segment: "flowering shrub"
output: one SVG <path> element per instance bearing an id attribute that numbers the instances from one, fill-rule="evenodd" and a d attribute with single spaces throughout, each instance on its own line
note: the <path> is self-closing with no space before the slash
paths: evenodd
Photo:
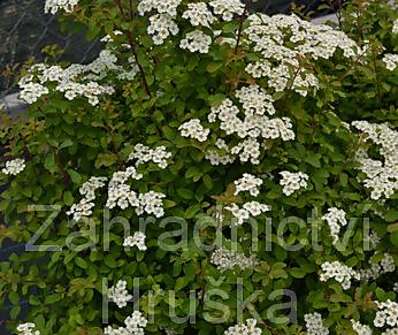
<path id="1" fill-rule="evenodd" d="M 11 304 L 9 328 L 21 335 L 252 334 L 398 334 L 396 269 L 398 238 L 398 111 L 398 13 L 388 1 L 355 1 L 341 12 L 339 27 L 313 24 L 294 15 L 268 15 L 250 12 L 251 4 L 236 0 L 189 1 L 181 0 L 46 0 L 45 12 L 66 14 L 62 19 L 64 26 L 85 27 L 89 36 L 101 38 L 105 48 L 91 64 L 36 64 L 27 69 L 20 81 L 20 97 L 30 104 L 28 116 L 15 120 L 2 115 L 0 139 L 6 151 L 2 160 L 0 179 L 5 186 L 0 205 L 5 224 L 1 226 L 1 238 L 26 243 L 26 251 L 0 263 L 0 292 L 3 302 Z M 28 304 L 27 316 L 20 314 L 23 302 Z"/>

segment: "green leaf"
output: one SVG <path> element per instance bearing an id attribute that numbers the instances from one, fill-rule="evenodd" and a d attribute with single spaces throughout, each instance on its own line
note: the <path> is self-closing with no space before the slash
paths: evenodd
<path id="1" fill-rule="evenodd" d="M 61 300 L 62 298 L 61 294 L 51 294 L 53 295 L 49 295 L 45 297 L 44 304 L 53 304 Z"/>
<path id="2" fill-rule="evenodd" d="M 69 175 L 70 176 L 73 183 L 77 185 L 81 185 L 82 183 L 82 178 L 80 174 L 74 170 L 70 169 L 67 170 L 67 171 Z"/>
<path id="3" fill-rule="evenodd" d="M 58 168 L 55 161 L 55 157 L 53 153 L 49 153 L 51 154 L 48 154 L 44 162 L 44 167 L 53 174 L 54 173 L 58 171 Z"/>
<path id="4" fill-rule="evenodd" d="M 98 156 L 95 162 L 95 166 L 96 168 L 105 167 L 109 167 L 113 165 L 117 162 L 118 158 L 117 155 L 116 155 L 112 153 L 105 153 L 98 155 Z"/>
<path id="5" fill-rule="evenodd" d="M 194 166 L 188 169 L 185 175 L 185 177 L 191 179 L 196 177 L 200 177 L 202 174 L 202 173 L 200 169 Z"/>
<path id="6" fill-rule="evenodd" d="M 63 198 L 64 202 L 67 206 L 71 206 L 74 202 L 74 199 L 72 193 L 70 191 L 66 191 L 64 194 Z"/>
<path id="7" fill-rule="evenodd" d="M 14 291 L 11 291 L 8 296 L 8 298 L 13 305 L 19 305 L 20 300 L 19 297 L 18 293 Z"/>
<path id="8" fill-rule="evenodd" d="M 212 189 L 214 185 L 213 184 L 212 178 L 208 175 L 206 175 L 203 177 L 203 181 L 207 189 L 210 190 Z"/>
<path id="9" fill-rule="evenodd" d="M 207 70 L 209 73 L 213 73 L 220 69 L 223 65 L 223 63 L 219 62 L 221 63 L 211 63 L 207 65 Z"/>
<path id="10" fill-rule="evenodd" d="M 398 221 L 398 210 L 391 210 L 387 211 L 387 212 L 384 217 L 386 221 L 390 223 L 393 222 Z"/>
<path id="11" fill-rule="evenodd" d="M 80 257 L 76 257 L 75 259 L 75 263 L 80 267 L 84 269 L 87 269 L 88 265 L 87 262 Z"/>
<path id="12" fill-rule="evenodd" d="M 110 268 L 116 268 L 118 265 L 113 255 L 107 255 L 106 257 L 105 255 L 104 261 L 105 265 L 109 267 Z"/>
<path id="13" fill-rule="evenodd" d="M 289 272 L 290 275 L 295 278 L 300 278 L 300 279 L 305 277 L 306 273 L 303 269 L 299 268 L 292 268 Z"/>
<path id="14" fill-rule="evenodd" d="M 194 192 L 189 189 L 184 188 L 181 188 L 177 189 L 177 195 L 184 199 L 189 200 L 193 198 L 194 196 Z"/>

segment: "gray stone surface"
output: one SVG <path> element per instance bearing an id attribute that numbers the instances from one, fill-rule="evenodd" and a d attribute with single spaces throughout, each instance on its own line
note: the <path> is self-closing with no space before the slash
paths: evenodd
<path id="1" fill-rule="evenodd" d="M 10 115 L 15 116 L 16 116 L 21 113 L 26 109 L 26 105 L 23 101 L 18 98 L 18 93 L 15 93 L 7 95 L 1 99 L 0 100 L 0 106 L 2 106 Z"/>

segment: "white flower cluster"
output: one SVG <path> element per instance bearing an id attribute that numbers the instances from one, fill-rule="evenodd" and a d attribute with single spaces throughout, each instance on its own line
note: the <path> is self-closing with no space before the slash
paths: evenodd
<path id="1" fill-rule="evenodd" d="M 98 58 L 88 65 L 72 64 L 64 69 L 59 66 L 48 66 L 44 64 L 37 64 L 31 67 L 29 74 L 22 78 L 18 84 L 21 89 L 20 98 L 30 104 L 34 103 L 42 96 L 48 94 L 53 90 L 62 93 L 67 100 L 73 100 L 78 97 L 85 97 L 92 106 L 96 106 L 99 102 L 100 95 L 109 95 L 114 93 L 114 89 L 110 86 L 101 84 L 98 82 L 104 79 L 109 73 L 113 73 L 117 74 L 119 79 L 124 80 L 132 80 L 138 72 L 137 64 L 130 58 L 129 65 L 127 69 L 117 64 L 118 58 L 109 50 L 102 50 Z M 51 85 L 51 90 L 45 85 Z"/>
<path id="2" fill-rule="evenodd" d="M 36 325 L 33 323 L 25 323 L 23 324 L 19 324 L 16 329 L 18 333 L 18 335 L 40 335 L 40 331 L 38 330 L 34 330 L 35 327 L 36 329 Z"/>
<path id="3" fill-rule="evenodd" d="M 49 93 L 49 89 L 46 87 L 38 83 L 28 82 L 24 82 L 20 81 L 19 86 L 22 90 L 19 97 L 27 103 L 30 104 L 36 103 L 38 99 L 44 95 L 46 95 Z"/>
<path id="4" fill-rule="evenodd" d="M 279 174 L 283 177 L 280 181 L 280 185 L 283 186 L 283 193 L 287 196 L 289 196 L 300 189 L 301 188 L 306 188 L 308 184 L 307 182 L 309 178 L 309 176 L 308 175 L 301 172 L 294 173 L 287 171 L 283 171 Z"/>
<path id="5" fill-rule="evenodd" d="M 383 58 L 383 61 L 385 65 L 388 70 L 393 71 L 398 67 L 398 54 L 385 54 Z"/>
<path id="6" fill-rule="evenodd" d="M 346 214 L 344 210 L 339 209 L 335 207 L 333 207 L 328 209 L 328 213 L 323 216 L 322 219 L 326 221 L 328 223 L 333 241 L 333 245 L 337 243 L 339 238 L 339 234 L 342 226 L 346 226 L 347 225 Z"/>
<path id="7" fill-rule="evenodd" d="M 341 284 L 343 289 L 349 289 L 351 286 L 351 280 L 355 279 L 356 280 L 360 280 L 360 276 L 358 272 L 338 261 L 332 262 L 326 262 L 321 265 L 322 271 L 320 275 L 320 281 L 324 282 L 330 279 L 334 279 Z"/>
<path id="8" fill-rule="evenodd" d="M 50 14 L 55 15 L 58 11 L 62 10 L 68 13 L 69 13 L 73 11 L 75 6 L 78 4 L 79 0 L 46 0 L 45 5 L 44 11 L 47 15 L 47 13 L 52 13 Z"/>
<path id="9" fill-rule="evenodd" d="M 359 335 L 372 335 L 373 332 L 372 331 L 370 327 L 366 325 L 361 324 L 359 321 L 351 320 L 353 330 Z"/>
<path id="10" fill-rule="evenodd" d="M 281 92 L 287 89 L 291 89 L 304 96 L 308 94 L 309 89 L 317 89 L 319 85 L 318 79 L 307 69 L 300 64 L 299 59 L 314 60 L 319 58 L 328 59 L 334 55 L 337 49 L 341 49 L 345 57 L 354 57 L 357 53 L 359 48 L 354 41 L 347 37 L 347 35 L 328 26 L 315 24 L 302 20 L 295 15 L 278 15 L 268 16 L 264 14 L 253 14 L 248 19 L 249 25 L 245 30 L 244 40 L 257 52 L 261 53 L 261 60 L 250 63 L 246 66 L 246 71 L 255 78 L 268 78 L 268 85 L 277 92 Z"/>
<path id="11" fill-rule="evenodd" d="M 143 178 L 142 174 L 139 174 L 134 167 L 129 167 L 124 171 L 119 171 L 113 174 L 108 186 L 108 197 L 106 205 L 109 209 L 114 209 L 112 208 L 118 207 L 123 210 L 129 207 L 129 206 L 136 207 L 140 206 L 137 193 L 131 189 L 131 186 L 125 183 L 131 178 L 132 179 L 139 180 Z"/>
<path id="12" fill-rule="evenodd" d="M 242 87 L 241 89 L 237 91 L 235 95 L 239 100 L 242 105 L 244 110 L 248 113 L 262 115 L 266 113 L 270 115 L 275 114 L 275 109 L 273 104 L 274 100 L 272 96 L 267 93 L 264 89 L 259 86 L 254 84 L 246 87 Z"/>
<path id="13" fill-rule="evenodd" d="M 227 165 L 232 163 L 236 160 L 235 159 L 229 152 L 230 150 L 224 139 L 218 138 L 215 144 L 216 149 L 211 149 L 207 150 L 206 155 L 206 159 L 209 160 L 212 165 L 217 166 L 221 164 L 222 165 Z"/>
<path id="14" fill-rule="evenodd" d="M 252 86 L 238 91 L 237 95 L 243 106 L 243 120 L 240 115 L 241 111 L 231 100 L 227 98 L 220 104 L 211 108 L 211 113 L 207 116 L 210 123 L 220 122 L 219 129 L 225 132 L 226 136 L 235 134 L 240 141 L 231 148 L 226 145 L 223 150 L 232 155 L 239 156 L 241 162 L 245 162 L 249 161 L 253 164 L 259 164 L 259 157 L 261 153 L 259 139 L 275 139 L 280 138 L 284 141 L 288 141 L 294 139 L 295 135 L 292 129 L 292 124 L 290 119 L 285 117 L 271 119 L 262 113 L 266 110 L 270 111 L 270 105 L 271 101 L 266 97 L 265 92 L 256 86 Z M 210 150 L 209 155 L 217 164 L 217 156 L 214 150 Z M 255 93 L 257 96 L 254 103 L 250 103 L 248 96 Z"/>
<path id="15" fill-rule="evenodd" d="M 182 124 L 178 129 L 181 133 L 181 136 L 198 140 L 200 142 L 205 142 L 207 139 L 210 132 L 210 130 L 203 127 L 199 119 L 191 119 L 191 120 Z"/>
<path id="16" fill-rule="evenodd" d="M 233 19 L 234 15 L 241 15 L 244 13 L 245 9 L 245 5 L 239 0 L 214 0 L 209 3 L 209 5 L 214 8 L 213 9 L 215 14 L 217 15 L 221 15 L 223 20 L 226 21 L 230 21 Z"/>
<path id="17" fill-rule="evenodd" d="M 80 194 L 84 196 L 79 203 L 73 205 L 70 209 L 66 214 L 69 215 L 73 215 L 73 220 L 77 222 L 81 220 L 82 217 L 86 217 L 91 216 L 93 212 L 92 210 L 95 206 L 94 200 L 96 199 L 95 191 L 105 186 L 107 179 L 106 177 L 91 177 L 87 182 L 83 184 L 79 190 Z"/>
<path id="18" fill-rule="evenodd" d="M 369 245 L 372 249 L 376 249 L 376 247 L 380 244 L 381 240 L 380 236 L 377 233 L 377 232 L 372 231 L 369 236 Z"/>
<path id="19" fill-rule="evenodd" d="M 156 14 L 149 18 L 150 23 L 147 29 L 148 34 L 151 35 L 155 45 L 159 45 L 163 44 L 170 35 L 174 36 L 178 34 L 179 30 L 178 26 L 170 15 L 166 14 Z"/>
<path id="20" fill-rule="evenodd" d="M 257 262 L 255 256 L 246 257 L 243 253 L 236 252 L 232 251 L 222 248 L 218 248 L 211 254 L 210 262 L 216 266 L 219 271 L 223 272 L 228 270 L 232 270 L 238 268 L 242 270 L 247 270 L 252 269 L 256 266 Z"/>
<path id="21" fill-rule="evenodd" d="M 375 327 L 380 328 L 385 326 L 390 327 L 398 327 L 398 303 L 390 300 L 388 300 L 384 302 L 375 302 L 378 308 L 378 310 L 376 314 L 376 316 L 373 322 Z"/>
<path id="22" fill-rule="evenodd" d="M 366 281 L 374 280 L 387 273 L 391 273 L 395 271 L 396 267 L 394 259 L 390 254 L 386 253 L 384 253 L 384 255 L 380 262 L 372 262 L 370 268 L 366 269 L 361 269 L 360 272 L 360 276 L 362 280 L 368 280 Z"/>
<path id="23" fill-rule="evenodd" d="M 139 14 L 142 16 L 146 14 L 145 13 L 154 11 L 157 13 L 149 17 L 149 21 L 150 23 L 147 29 L 148 34 L 151 35 L 155 45 L 159 45 L 163 44 L 170 35 L 174 36 L 178 34 L 179 30 L 178 26 L 174 20 L 177 14 L 177 9 L 181 2 L 181 0 L 140 0 L 138 7 Z"/>
<path id="24" fill-rule="evenodd" d="M 209 48 L 212 42 L 212 38 L 206 34 L 199 30 L 195 30 L 186 34 L 185 38 L 180 41 L 180 48 L 189 50 L 191 52 L 198 52 L 204 54 L 208 53 L 209 52 Z"/>
<path id="25" fill-rule="evenodd" d="M 114 302 L 120 309 L 128 305 L 126 304 L 134 297 L 128 293 L 127 286 L 127 282 L 123 280 L 119 280 L 116 284 L 116 285 L 109 288 L 108 293 L 108 298 L 110 302 Z"/>
<path id="26" fill-rule="evenodd" d="M 139 250 L 144 251 L 148 250 L 147 249 L 147 247 L 145 244 L 146 235 L 144 233 L 140 232 L 135 232 L 133 236 L 128 236 L 128 237 L 124 239 L 123 246 L 126 247 L 134 247 L 136 246 Z"/>
<path id="27" fill-rule="evenodd" d="M 324 327 L 321 314 L 317 313 L 309 313 L 311 314 L 306 314 L 304 315 L 304 319 L 306 323 L 307 334 L 310 335 L 326 335 L 330 334 L 328 328 Z"/>
<path id="28" fill-rule="evenodd" d="M 153 214 L 155 217 L 159 218 L 163 216 L 164 216 L 164 211 L 162 198 L 163 200 L 166 196 L 163 194 L 158 192 L 150 191 L 149 192 L 142 194 L 139 195 L 139 206 L 136 210 L 137 215 L 141 215 L 145 213 L 149 214 Z"/>
<path id="29" fill-rule="evenodd" d="M 367 135 L 367 139 L 380 147 L 379 152 L 385 161 L 376 160 L 369 158 L 366 152 L 360 151 L 358 157 L 359 162 L 361 165 L 360 169 L 367 177 L 364 181 L 364 185 L 371 190 L 371 199 L 378 200 L 383 197 L 388 198 L 392 196 L 398 189 L 398 131 L 392 129 L 386 124 L 373 124 L 366 121 L 356 121 L 352 123 L 354 127 Z"/>
<path id="30" fill-rule="evenodd" d="M 244 204 L 243 204 L 242 208 L 235 204 L 231 204 L 230 206 L 226 206 L 225 208 L 226 210 L 231 212 L 234 218 L 238 220 L 235 222 L 232 223 L 236 225 L 241 225 L 245 222 L 244 221 L 249 219 L 251 215 L 252 216 L 255 217 L 260 215 L 263 213 L 271 211 L 271 207 L 267 205 L 259 203 L 260 202 L 255 201 L 251 201 Z"/>
<path id="31" fill-rule="evenodd" d="M 155 11 L 160 14 L 167 14 L 170 16 L 176 16 L 177 14 L 177 9 L 181 2 L 181 0 L 140 0 L 137 8 L 141 16 L 145 15 L 145 13 L 153 11 Z"/>
<path id="32" fill-rule="evenodd" d="M 398 34 L 398 19 L 397 19 L 393 22 L 392 33 L 394 34 Z"/>
<path id="33" fill-rule="evenodd" d="M 26 167 L 25 160 L 21 159 L 15 159 L 13 160 L 7 161 L 4 168 L 1 171 L 3 174 L 16 176 L 17 175 L 21 173 Z"/>
<path id="34" fill-rule="evenodd" d="M 134 191 L 127 182 L 131 179 L 135 180 L 139 180 L 143 178 L 142 174 L 138 173 L 135 167 L 130 166 L 125 170 L 115 172 L 108 184 L 107 200 L 106 207 L 110 209 L 118 207 L 123 210 L 128 208 L 129 206 L 134 207 L 137 215 L 141 215 L 145 213 L 154 215 L 159 218 L 164 215 L 163 203 L 162 199 L 166 197 L 164 194 L 152 191 L 140 194 Z M 80 192 L 84 197 L 78 204 L 74 204 L 66 214 L 73 215 L 74 220 L 78 221 L 84 216 L 88 216 L 92 215 L 92 209 L 95 205 L 95 190 L 105 185 L 107 178 L 103 177 L 93 177 L 81 187 Z M 156 156 L 159 164 L 165 164 L 161 161 L 165 158 L 165 151 L 160 147 L 161 156 Z M 140 155 L 135 159 L 143 159 Z"/>
<path id="35" fill-rule="evenodd" d="M 112 33 L 112 35 L 111 37 L 111 35 L 108 34 L 101 38 L 100 41 L 105 43 L 114 42 L 114 38 L 112 37 L 113 36 L 117 36 L 123 35 L 123 32 L 119 30 L 113 30 Z"/>
<path id="36" fill-rule="evenodd" d="M 118 206 L 122 209 L 126 209 L 130 205 L 133 207 L 138 207 L 139 205 L 138 196 L 136 192 L 131 189 L 130 185 L 125 183 L 131 178 L 137 180 L 142 179 L 142 174 L 139 174 L 134 167 L 129 167 L 124 171 L 119 171 L 113 174 L 112 178 L 108 186 L 108 197 L 106 207 L 112 209 Z"/>
<path id="37" fill-rule="evenodd" d="M 134 311 L 132 315 L 128 317 L 124 320 L 125 326 L 126 327 L 113 328 L 109 325 L 104 331 L 104 335 L 144 335 L 144 329 L 146 326 L 148 322 L 148 320 L 144 317 L 142 313 L 138 311 Z"/>
<path id="38" fill-rule="evenodd" d="M 259 187 L 263 184 L 263 180 L 253 175 L 248 173 L 244 173 L 242 177 L 234 182 L 236 190 L 234 195 L 237 195 L 242 192 L 247 191 L 249 191 L 250 195 L 256 197 L 260 194 Z"/>
<path id="39" fill-rule="evenodd" d="M 129 167 L 124 171 L 119 171 L 113 174 L 113 176 L 108 186 L 108 198 L 106 206 L 111 209 L 118 207 L 123 210 L 131 206 L 136 208 L 137 215 L 142 215 L 144 212 L 155 215 L 156 217 L 160 217 L 164 215 L 163 203 L 162 200 L 165 196 L 164 194 L 151 191 L 141 194 L 136 193 L 126 182 L 131 178 L 137 180 L 141 179 L 142 175 L 137 173 L 136 169 L 133 167 Z"/>
<path id="40" fill-rule="evenodd" d="M 253 319 L 248 319 L 244 322 L 246 323 L 241 323 L 234 326 L 229 327 L 224 333 L 224 335 L 261 335 L 262 332 L 260 328 L 256 327 L 257 323 L 257 320 Z"/>
<path id="41" fill-rule="evenodd" d="M 188 6 L 188 9 L 183 12 L 182 17 L 189 20 L 192 26 L 202 26 L 210 28 L 211 24 L 213 24 L 216 20 L 212 13 L 208 8 L 207 4 L 204 2 L 199 2 L 195 3 L 190 3 L 186 6 Z"/>
<path id="42" fill-rule="evenodd" d="M 129 160 L 136 160 L 136 166 L 150 162 L 155 163 L 159 168 L 164 169 L 168 166 L 167 160 L 171 158 L 172 154 L 168 152 L 165 146 L 159 146 L 154 149 L 151 148 L 142 144 L 136 144 L 133 151 L 129 156 Z"/>

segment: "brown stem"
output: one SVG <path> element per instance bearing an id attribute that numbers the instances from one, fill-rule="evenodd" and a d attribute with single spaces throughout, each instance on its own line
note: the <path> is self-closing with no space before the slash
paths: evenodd
<path id="1" fill-rule="evenodd" d="M 239 23 L 238 33 L 237 40 L 235 48 L 235 55 L 237 54 L 239 47 L 240 42 L 241 40 L 241 36 L 243 31 L 243 27 L 244 21 L 247 15 L 248 10 L 250 1 L 248 0 L 247 0 L 244 11 L 240 18 Z"/>
<path id="2" fill-rule="evenodd" d="M 374 50 L 373 55 L 373 64 L 375 75 L 376 87 L 379 103 L 383 102 L 382 101 L 382 93 L 380 87 L 380 82 L 377 69 L 377 65 L 376 61 L 377 61 L 376 57 L 376 53 Z"/>
<path id="3" fill-rule="evenodd" d="M 142 65 L 139 61 L 138 55 L 136 47 L 132 33 L 129 31 L 124 31 L 127 37 L 130 46 L 134 56 L 135 60 L 140 72 L 144 86 L 144 88 L 148 96 L 151 97 L 151 93 L 149 89 L 148 81 L 147 81 L 144 69 Z M 121 3 L 121 0 L 114 0 L 114 2 L 119 9 L 120 12 L 123 18 L 127 21 L 129 20 L 124 11 L 123 7 Z M 133 20 L 132 3 L 130 0 L 130 19 Z"/>
<path id="4" fill-rule="evenodd" d="M 127 37 L 131 48 L 134 55 L 134 57 L 142 77 L 143 82 L 145 90 L 148 96 L 150 97 L 152 96 L 148 84 L 143 66 L 140 64 L 137 52 L 136 47 L 133 40 L 133 37 L 130 31 L 126 31 Z"/>

